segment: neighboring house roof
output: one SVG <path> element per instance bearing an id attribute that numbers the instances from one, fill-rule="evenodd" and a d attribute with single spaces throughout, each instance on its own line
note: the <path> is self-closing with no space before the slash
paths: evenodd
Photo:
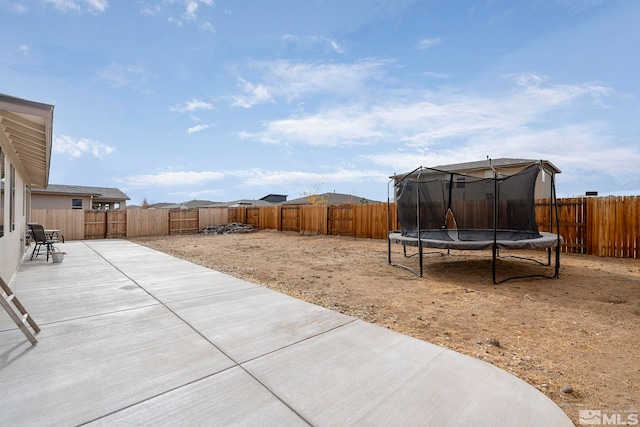
<path id="1" fill-rule="evenodd" d="M 44 189 L 33 189 L 31 194 L 53 194 L 70 195 L 93 196 L 94 200 L 116 200 L 114 201 L 123 200 L 131 200 L 127 195 L 117 188 L 83 186 L 71 185 L 53 185 L 53 184 Z"/>
<path id="2" fill-rule="evenodd" d="M 272 206 L 278 204 L 262 200 L 262 199 L 258 200 L 252 199 L 242 199 L 233 201 L 225 202 L 216 202 L 204 207 L 228 207 L 249 206 Z"/>
<path id="3" fill-rule="evenodd" d="M 190 209 L 193 208 L 198 208 L 210 205 L 214 203 L 216 203 L 215 202 L 207 200 L 195 200 L 194 198 L 194 200 L 186 202 L 181 203 L 181 205 L 183 205 Z"/>
<path id="4" fill-rule="evenodd" d="M 270 194 L 265 196 L 260 199 L 261 200 L 272 203 L 279 203 L 286 202 L 288 196 L 286 195 L 274 194 Z"/>
<path id="5" fill-rule="evenodd" d="M 180 204 L 163 202 L 162 202 L 151 204 L 147 207 L 150 209 L 187 209 L 185 205 Z"/>
<path id="6" fill-rule="evenodd" d="M 0 93 L 0 131 L 10 144 L 12 152 L 6 153 L 11 159 L 15 167 L 19 169 L 28 185 L 33 188 L 45 188 L 48 184 L 52 142 L 53 112 L 55 106 L 14 97 Z"/>
<path id="7" fill-rule="evenodd" d="M 550 162 L 545 160 L 526 159 L 508 158 L 500 158 L 496 159 L 490 159 L 479 161 L 442 165 L 429 167 L 428 168 L 447 172 L 469 172 L 481 170 L 486 170 L 492 167 L 496 168 L 515 167 L 527 165 L 541 161 L 545 167 L 555 174 L 561 173 L 561 171 L 554 165 Z M 395 175 L 395 178 L 401 178 L 409 174 L 409 173 Z"/>
<path id="8" fill-rule="evenodd" d="M 202 207 L 209 206 L 216 203 L 211 201 L 203 200 L 193 200 L 188 202 L 176 203 L 172 203 L 162 202 L 151 204 L 150 203 L 149 208 L 162 209 L 193 209 Z"/>
<path id="9" fill-rule="evenodd" d="M 285 205 L 297 205 L 320 204 L 349 204 L 372 203 L 379 203 L 376 201 L 349 194 L 338 193 L 332 192 L 334 193 L 326 193 L 315 195 L 311 195 L 288 201 L 283 203 Z"/>

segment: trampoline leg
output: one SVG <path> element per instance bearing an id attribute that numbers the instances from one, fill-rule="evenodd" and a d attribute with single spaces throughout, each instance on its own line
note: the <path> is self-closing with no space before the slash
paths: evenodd
<path id="1" fill-rule="evenodd" d="M 495 244 L 494 244 L 492 248 L 492 279 L 494 284 L 497 284 L 496 279 L 496 264 L 497 252 L 497 248 Z"/>
<path id="2" fill-rule="evenodd" d="M 420 240 L 419 243 L 419 261 L 420 273 L 420 277 L 424 276 L 423 275 L 423 248 Z"/>

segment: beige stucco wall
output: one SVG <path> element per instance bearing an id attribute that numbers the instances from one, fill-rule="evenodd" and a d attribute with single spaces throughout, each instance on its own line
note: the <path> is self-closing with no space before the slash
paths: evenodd
<path id="1" fill-rule="evenodd" d="M 25 182 L 17 169 L 15 172 L 15 212 L 14 223 L 15 227 L 13 230 L 10 223 L 10 191 L 3 191 L 0 196 L 4 198 L 4 208 L 2 214 L 3 216 L 4 234 L 0 239 L 0 275 L 7 284 L 11 281 L 18 268 L 25 251 L 26 219 L 26 196 L 27 194 Z M 7 156 L 5 159 L 5 184 L 9 190 L 9 181 L 10 161 Z"/>
<path id="2" fill-rule="evenodd" d="M 92 209 L 92 205 L 91 196 L 76 196 L 66 195 L 44 194 L 32 194 L 31 201 L 31 209 L 72 209 L 72 199 L 82 199 L 82 210 L 88 210 Z"/>

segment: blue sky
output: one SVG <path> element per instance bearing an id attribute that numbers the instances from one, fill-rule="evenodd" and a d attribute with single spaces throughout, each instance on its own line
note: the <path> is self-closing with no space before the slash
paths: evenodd
<path id="1" fill-rule="evenodd" d="M 418 167 L 503 157 L 547 159 L 563 171 L 556 179 L 559 196 L 583 195 L 585 191 L 599 191 L 600 195 L 640 195 L 640 2 L 633 0 L 529 0 L 521 1 L 307 0 L 0 0 L 0 93 L 55 105 L 53 150 L 50 183 L 118 187 L 128 194 L 132 204 L 199 199 L 218 201 L 260 198 L 271 193 L 297 198 L 309 193 L 334 191 L 386 201 L 388 176 Z"/>

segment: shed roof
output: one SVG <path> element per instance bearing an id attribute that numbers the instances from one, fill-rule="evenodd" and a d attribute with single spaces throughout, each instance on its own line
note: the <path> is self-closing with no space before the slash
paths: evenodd
<path id="1" fill-rule="evenodd" d="M 538 162 L 539 160 L 541 162 L 555 173 L 562 173 L 557 167 L 547 160 L 526 159 L 508 158 L 500 158 L 496 159 L 488 159 L 480 161 L 469 162 L 436 166 L 432 168 L 447 171 L 467 171 L 489 169 L 491 166 L 496 167 L 513 167 L 526 165 Z"/>
<path id="2" fill-rule="evenodd" d="M 450 172 L 467 173 L 475 171 L 491 169 L 491 167 L 498 168 L 504 168 L 524 166 L 539 162 L 542 162 L 543 166 L 550 172 L 557 174 L 562 172 L 553 164 L 546 160 L 545 160 L 510 158 L 499 158 L 497 159 L 485 159 L 487 160 L 441 165 L 435 166 L 427 168 L 441 171 Z M 390 177 L 393 178 L 401 178 L 408 175 L 410 173 L 404 173 Z"/>
<path id="3" fill-rule="evenodd" d="M 51 154 L 53 117 L 54 106 L 11 96 L 0 93 L 0 144 L 6 152 L 29 186 L 33 188 L 45 188 L 48 184 Z"/>

